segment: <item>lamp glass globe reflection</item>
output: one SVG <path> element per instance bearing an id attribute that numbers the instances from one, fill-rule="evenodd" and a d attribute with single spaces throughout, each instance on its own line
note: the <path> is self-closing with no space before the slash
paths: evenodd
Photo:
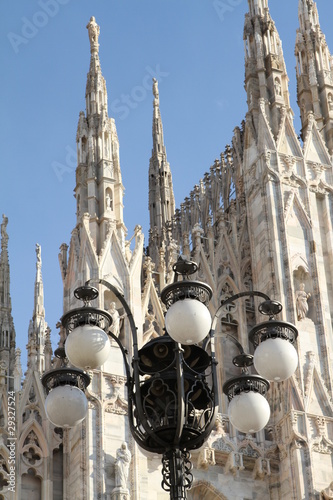
<path id="1" fill-rule="evenodd" d="M 45 409 L 49 420 L 57 427 L 74 427 L 84 420 L 86 416 L 88 408 L 88 404 L 86 396 L 78 387 L 69 385 L 62 385 L 57 387 L 56 387 L 50 391 L 45 401 Z"/>
<path id="2" fill-rule="evenodd" d="M 207 307 L 202 303 L 197 300 L 191 299 L 183 299 L 185 300 L 180 300 L 171 305 L 166 314 L 165 319 L 166 330 L 173 340 L 182 344 L 195 344 L 201 342 L 209 333 L 211 325 L 211 316 Z"/>
<path id="3" fill-rule="evenodd" d="M 269 338 L 259 344 L 255 351 L 253 360 L 255 368 L 260 375 L 270 381 L 280 382 L 285 380 L 292 376 L 296 369 L 298 364 L 298 356 L 295 348 L 289 341 L 281 338 Z"/>
<path id="4" fill-rule="evenodd" d="M 97 368 L 104 364 L 108 358 L 110 351 L 110 342 L 108 336 L 105 331 L 95 325 L 90 325 L 87 324 L 76 327 L 68 336 L 65 343 L 66 355 L 72 365 L 83 370 L 88 370 Z"/>
<path id="5" fill-rule="evenodd" d="M 236 429 L 244 433 L 254 433 L 259 431 L 267 425 L 270 417 L 270 408 L 268 403 L 264 396 L 256 392 L 250 391 L 248 392 L 241 392 L 240 394 L 233 397 L 229 404 L 228 410 L 229 420 Z"/>

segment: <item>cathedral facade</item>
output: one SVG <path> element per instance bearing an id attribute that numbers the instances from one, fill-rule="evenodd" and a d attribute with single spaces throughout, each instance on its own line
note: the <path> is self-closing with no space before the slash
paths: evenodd
<path id="1" fill-rule="evenodd" d="M 249 353 L 250 347 L 247 333 L 257 321 L 257 299 L 236 302 L 221 315 L 216 331 L 219 389 L 219 410 L 216 425 L 204 447 L 192 453 L 194 481 L 187 498 L 194 500 L 232 500 L 269 499 L 274 500 L 333 499 L 333 167 L 333 60 L 321 29 L 315 1 L 299 0 L 299 24 L 295 44 L 297 95 L 301 118 L 301 135 L 295 132 L 281 41 L 269 10 L 268 0 L 250 0 L 244 24 L 245 82 L 248 110 L 241 127 L 236 127 L 231 142 L 181 204 L 176 209 L 171 172 L 164 143 L 158 82 L 153 79 L 153 144 L 149 167 L 149 202 L 150 224 L 148 247 L 144 248 L 143 228 L 136 226 L 133 236 L 128 240 L 123 213 L 123 187 L 119 155 L 119 145 L 115 120 L 108 116 L 107 90 L 99 58 L 99 27 L 92 16 L 87 26 L 90 45 L 90 64 L 86 86 L 86 110 L 80 112 L 77 130 L 77 162 L 75 186 L 76 222 L 69 244 L 60 245 L 59 261 L 63 284 L 63 313 L 79 305 L 72 292 L 87 281 L 104 279 L 118 289 L 131 308 L 141 345 L 163 334 L 165 310 L 159 292 L 173 281 L 172 267 L 180 254 L 198 264 L 196 277 L 214 290 L 209 312 L 213 315 L 223 299 L 243 291 L 260 290 L 283 304 L 281 319 L 297 325 L 299 365 L 294 375 L 283 383 L 272 383 L 268 395 L 272 415 L 266 429 L 254 434 L 241 434 L 229 423 L 226 397 L 222 392 L 223 382 L 238 372 L 231 362 L 236 353 L 234 344 L 226 341 L 226 333 L 235 337 Z M 7 217 L 3 216 L 1 227 L 0 294 L 0 500 L 162 500 L 170 497 L 161 487 L 161 457 L 141 451 L 131 436 L 127 418 L 126 375 L 119 346 L 112 339 L 109 360 L 99 369 L 90 371 L 91 382 L 86 391 L 89 408 L 85 421 L 71 429 L 56 428 L 47 418 L 44 405 L 46 395 L 40 377 L 60 364 L 52 352 L 49 328 L 45 319 L 41 248 L 36 245 L 36 274 L 33 315 L 28 330 L 28 368 L 21 386 L 20 350 L 15 347 L 15 329 L 11 312 Z M 112 292 L 99 284 L 99 296 L 93 304 L 113 314 L 113 332 L 131 354 L 131 332 L 122 304 Z M 121 454 L 126 457 L 127 467 L 120 481 L 116 462 Z M 11 440 L 11 413 L 15 415 L 17 440 Z M 59 324 L 59 347 L 63 346 L 65 333 Z"/>

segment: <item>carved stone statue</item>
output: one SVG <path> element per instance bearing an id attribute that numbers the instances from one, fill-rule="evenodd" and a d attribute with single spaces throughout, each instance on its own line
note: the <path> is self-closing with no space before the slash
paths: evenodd
<path id="1" fill-rule="evenodd" d="M 330 110 L 332 110 L 333 108 L 333 104 L 332 95 L 330 92 L 328 95 L 327 101 L 328 100 L 329 111 Z"/>
<path id="2" fill-rule="evenodd" d="M 306 293 L 305 291 L 305 287 L 304 283 L 300 283 L 300 288 L 296 293 L 296 303 L 297 317 L 299 321 L 306 318 L 308 311 L 308 299 L 311 295 L 310 293 Z"/>
<path id="3" fill-rule="evenodd" d="M 153 78 L 153 94 L 156 99 L 158 99 L 159 95 L 158 84 L 158 82 L 156 78 Z"/>
<path id="4" fill-rule="evenodd" d="M 281 84 L 279 79 L 277 78 L 276 77 L 274 84 L 276 95 L 280 96 L 282 95 L 281 90 Z"/>
<path id="5" fill-rule="evenodd" d="M 8 236 L 6 230 L 6 228 L 8 223 L 8 219 L 4 214 L 3 216 L 3 220 L 1 224 L 1 243 L 2 247 L 6 247 L 8 243 Z"/>
<path id="6" fill-rule="evenodd" d="M 41 247 L 37 242 L 36 246 L 36 250 L 37 264 L 41 265 Z"/>
<path id="7" fill-rule="evenodd" d="M 117 451 L 116 455 L 115 468 L 115 484 L 116 488 L 120 488 L 125 489 L 127 488 L 127 484 L 129 469 L 131 458 L 131 454 L 127 447 L 127 443 L 125 441 Z"/>
<path id="8" fill-rule="evenodd" d="M 106 208 L 109 212 L 112 208 L 111 197 L 109 193 L 107 191 L 106 196 Z"/>
<path id="9" fill-rule="evenodd" d="M 326 500 L 333 500 L 333 480 L 330 485 L 325 489 L 321 492 L 321 499 Z"/>
<path id="10" fill-rule="evenodd" d="M 116 308 L 116 306 L 115 302 L 110 302 L 110 307 L 108 311 L 112 318 L 112 323 L 110 329 L 111 332 L 117 337 L 119 336 L 120 330 L 120 319 L 121 321 L 124 317 L 125 316 L 120 316 Z"/>
<path id="11" fill-rule="evenodd" d="M 95 17 L 91 17 L 89 22 L 87 26 L 90 43 L 92 48 L 95 46 L 99 47 L 98 46 L 98 39 L 100 32 L 100 28 L 97 24 L 95 20 Z"/>

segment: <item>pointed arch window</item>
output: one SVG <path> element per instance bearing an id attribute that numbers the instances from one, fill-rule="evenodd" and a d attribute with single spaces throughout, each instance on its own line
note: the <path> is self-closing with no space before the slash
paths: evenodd
<path id="1" fill-rule="evenodd" d="M 249 36 L 248 36 L 244 39 L 244 43 L 245 55 L 246 59 L 250 58 L 250 45 Z"/>
<path id="2" fill-rule="evenodd" d="M 110 137 L 108 132 L 105 132 L 104 135 L 104 155 L 106 158 L 110 158 L 110 150 L 111 144 Z"/>
<path id="3" fill-rule="evenodd" d="M 317 69 L 319 72 L 322 68 L 321 67 L 321 63 L 320 56 L 318 48 L 317 49 L 315 52 L 315 57 Z"/>
<path id="4" fill-rule="evenodd" d="M 77 200 L 77 217 L 81 216 L 80 215 L 80 195 L 78 195 Z"/>
<path id="5" fill-rule="evenodd" d="M 300 52 L 299 51 L 297 57 L 296 55 L 297 71 L 298 75 L 301 75 L 303 72 L 303 64 L 302 53 Z"/>
<path id="6" fill-rule="evenodd" d="M 8 486 L 9 472 L 9 470 L 6 462 L 3 456 L 1 454 L 0 457 L 0 491 L 1 491 Z M 1 498 L 5 498 L 1 495 L 0 494 L 0 500 L 1 500 Z"/>
<path id="7" fill-rule="evenodd" d="M 41 491 L 41 479 L 37 475 L 34 469 L 30 468 L 27 473 L 22 475 L 22 480 L 21 484 L 22 484 L 21 494 L 22 498 L 29 498 L 29 500 L 42 500 Z"/>
<path id="8" fill-rule="evenodd" d="M 329 71 L 331 69 L 330 66 L 330 61 L 328 47 L 326 46 L 324 47 L 324 51 L 323 53 L 324 55 L 325 69 Z"/>
<path id="9" fill-rule="evenodd" d="M 221 493 L 216 490 L 212 485 L 205 481 L 201 481 L 197 484 L 196 484 L 189 490 L 188 497 L 189 500 L 226 500 L 226 497 Z"/>
<path id="10" fill-rule="evenodd" d="M 300 28 L 303 32 L 304 30 L 304 18 L 303 14 L 300 14 L 299 21 L 300 19 Z"/>
<path id="11" fill-rule="evenodd" d="M 63 450 L 62 445 L 58 449 L 54 450 L 53 455 L 53 500 L 62 500 L 64 496 L 63 493 Z"/>
<path id="12" fill-rule="evenodd" d="M 81 144 L 81 161 L 82 163 L 86 163 L 87 155 L 87 141 L 86 137 L 82 137 Z"/>

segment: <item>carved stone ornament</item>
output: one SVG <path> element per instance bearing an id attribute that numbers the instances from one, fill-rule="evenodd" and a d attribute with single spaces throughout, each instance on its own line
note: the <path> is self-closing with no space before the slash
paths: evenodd
<path id="1" fill-rule="evenodd" d="M 267 476 L 271 476 L 270 462 L 268 459 L 259 457 L 256 461 L 255 464 L 253 472 L 253 478 L 256 479 L 258 478 L 262 480 L 263 479 Z"/>
<path id="2" fill-rule="evenodd" d="M 205 447 L 205 448 L 201 450 L 198 459 L 198 468 L 207 469 L 211 466 L 215 465 L 216 464 L 215 457 L 215 451 L 214 449 L 209 447 Z"/>
<path id="3" fill-rule="evenodd" d="M 235 452 L 231 452 L 228 457 L 228 459 L 225 466 L 225 473 L 231 472 L 235 476 L 239 471 L 244 470 L 243 460 L 243 456 L 242 453 Z"/>
<path id="4" fill-rule="evenodd" d="M 288 155 L 286 156 L 284 156 L 283 159 L 285 165 L 285 169 L 283 173 L 285 179 L 291 180 L 290 179 L 290 177 L 295 173 L 296 159 L 295 157 Z"/>
<path id="5" fill-rule="evenodd" d="M 314 439 L 312 447 L 312 451 L 323 454 L 333 454 L 333 442 L 330 441 L 327 437 L 322 435 Z"/>
<path id="6" fill-rule="evenodd" d="M 227 443 L 228 439 L 226 436 L 224 437 L 219 438 L 212 443 L 212 447 L 217 450 L 229 453 L 232 451 L 232 443 Z"/>
<path id="7" fill-rule="evenodd" d="M 228 417 L 219 413 L 216 418 L 216 432 L 221 435 L 224 436 L 227 434 L 227 426 L 229 421 Z"/>
<path id="8" fill-rule="evenodd" d="M 126 490 L 119 488 L 117 488 L 113 490 L 111 494 L 111 500 L 130 500 L 130 495 L 128 490 Z"/>
<path id="9" fill-rule="evenodd" d="M 32 446 L 28 447 L 28 446 L 23 448 L 21 455 L 25 463 L 30 466 L 34 466 L 36 467 L 40 465 L 42 461 L 41 452 L 41 451 L 36 449 L 36 447 Z"/>
<path id="10" fill-rule="evenodd" d="M 105 408 L 105 412 L 108 413 L 112 413 L 120 415 L 126 415 L 128 406 L 127 402 L 118 396 L 116 400 L 113 402 L 108 404 Z"/>
<path id="11" fill-rule="evenodd" d="M 325 489 L 321 492 L 321 499 L 326 500 L 333 500 L 333 480 L 330 485 Z"/>
<path id="12" fill-rule="evenodd" d="M 114 413 L 119 415 L 123 415 L 127 414 L 128 404 L 126 400 L 120 394 L 121 390 L 125 383 L 124 377 L 111 376 L 111 378 L 107 378 L 106 381 L 110 386 L 111 390 L 111 394 L 110 398 L 106 402 L 106 404 L 104 408 L 106 413 Z"/>

